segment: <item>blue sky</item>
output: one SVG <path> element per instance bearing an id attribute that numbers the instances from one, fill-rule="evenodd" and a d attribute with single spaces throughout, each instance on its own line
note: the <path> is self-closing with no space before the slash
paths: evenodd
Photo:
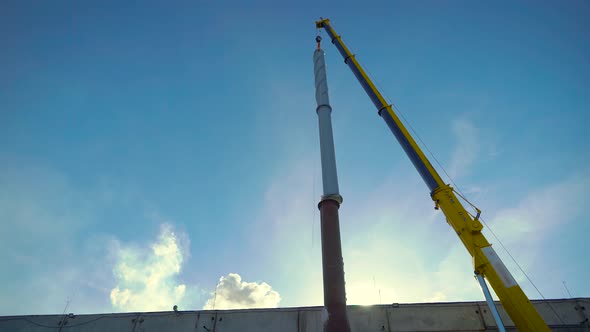
<path id="1" fill-rule="evenodd" d="M 58 313 L 65 308 L 78 313 L 141 310 L 168 310 L 176 303 L 184 310 L 211 307 L 211 292 L 218 289 L 217 307 L 244 306 L 230 301 L 232 291 L 248 289 L 256 306 L 322 305 L 319 217 L 316 207 L 321 192 L 312 64 L 316 18 L 330 16 L 333 25 L 388 98 L 396 104 L 462 190 L 484 211 L 484 218 L 546 297 L 565 297 L 564 280 L 573 296 L 590 296 L 590 267 L 582 263 L 590 227 L 583 211 L 588 200 L 589 170 L 588 134 L 590 69 L 589 4 L 583 1 L 474 3 L 470 1 L 373 2 L 359 8 L 329 1 L 290 4 L 199 1 L 123 3 L 105 1 L 92 3 L 8 1 L 0 9 L 0 215 L 1 235 L 0 314 Z M 340 186 L 345 201 L 340 211 L 348 299 L 350 304 L 433 301 L 483 300 L 472 274 L 470 258 L 442 216 L 433 210 L 428 190 L 333 46 L 325 42 Z M 497 251 L 531 298 L 540 297 L 502 250 Z M 499 243 L 486 229 L 491 243 Z"/>

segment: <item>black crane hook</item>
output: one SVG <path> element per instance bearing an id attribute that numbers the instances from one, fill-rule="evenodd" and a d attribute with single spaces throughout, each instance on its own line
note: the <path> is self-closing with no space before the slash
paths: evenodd
<path id="1" fill-rule="evenodd" d="M 322 39 L 322 37 L 318 35 L 315 39 L 317 43 L 317 47 L 319 51 L 320 48 L 320 44 Z"/>

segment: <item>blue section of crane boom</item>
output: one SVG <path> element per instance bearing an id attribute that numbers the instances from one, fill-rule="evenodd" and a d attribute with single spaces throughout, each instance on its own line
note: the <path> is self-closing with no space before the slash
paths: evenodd
<path id="1" fill-rule="evenodd" d="M 379 114 L 384 120 L 398 141 L 428 187 L 433 192 L 439 185 L 434 177 L 416 151 L 403 133 L 400 127 L 395 121 L 386 109 L 389 105 L 383 103 L 368 82 L 352 59 L 353 55 L 348 53 L 341 42 L 329 27 L 326 31 L 330 37 L 333 43 L 343 57 L 345 62 L 349 67 L 379 112 Z"/>
<path id="2" fill-rule="evenodd" d="M 338 42 L 330 29 L 326 29 L 327 33 L 331 38 L 332 42 L 337 48 L 343 57 L 345 62 L 349 67 L 352 71 L 357 79 L 360 83 L 365 91 L 368 95 L 375 106 L 379 109 L 383 106 L 380 101 L 378 97 L 371 88 L 356 67 L 352 61 L 349 61 L 349 57 L 346 51 L 343 47 L 341 43 Z"/>
<path id="3" fill-rule="evenodd" d="M 419 173 L 423 180 L 427 185 L 432 192 L 439 186 L 434 178 L 429 171 L 425 165 L 421 160 L 416 152 L 412 147 L 395 122 L 388 112 L 381 111 L 380 115 L 386 123 L 408 156 L 414 166 Z"/>

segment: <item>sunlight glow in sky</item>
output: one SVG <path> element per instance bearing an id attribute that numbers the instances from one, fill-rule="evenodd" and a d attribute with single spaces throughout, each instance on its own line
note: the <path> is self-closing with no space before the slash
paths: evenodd
<path id="1" fill-rule="evenodd" d="M 590 101 L 590 4 L 584 1 L 482 2 L 465 1 L 377 2 L 358 8 L 331 1 L 284 5 L 260 0 L 255 2 L 209 1 L 123 3 L 119 1 L 83 2 L 4 1 L 0 10 L 0 173 L 0 315 L 61 313 L 67 302 L 75 313 L 163 310 L 179 309 L 276 307 L 322 305 L 321 252 L 318 201 L 322 193 L 312 57 L 315 46 L 315 19 L 327 16 L 388 99 L 394 102 L 470 201 L 479 206 L 485 220 L 547 298 L 569 297 L 563 282 L 574 297 L 590 296 L 590 266 L 579 261 L 588 250 L 589 220 L 585 212 L 590 184 L 588 133 Z M 434 210 L 428 189 L 333 46 L 324 37 L 340 189 L 344 199 L 340 215 L 348 304 L 480 300 L 484 298 L 472 274 L 471 259 L 441 213 Z M 530 298 L 541 297 L 487 229 L 483 231 Z"/>

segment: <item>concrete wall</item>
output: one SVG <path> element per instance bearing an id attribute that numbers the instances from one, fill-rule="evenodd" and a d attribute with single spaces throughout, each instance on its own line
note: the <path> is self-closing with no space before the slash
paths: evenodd
<path id="1" fill-rule="evenodd" d="M 153 331 L 208 332 L 268 332 L 273 331 L 296 332 L 322 332 L 323 307 L 238 310 L 164 312 L 78 315 L 51 315 L 7 316 L 0 317 L 0 331 L 23 332 L 60 331 L 75 332 L 79 331 L 92 332 L 149 332 Z M 490 331 L 496 330 L 494 321 L 485 302 L 458 302 L 454 303 L 429 303 L 362 306 L 349 306 L 348 311 L 352 329 L 354 332 L 367 331 Z M 590 297 L 576 299 L 539 301 L 532 301 L 553 331 L 590 331 L 589 315 L 590 307 Z M 516 331 L 512 323 L 499 304 L 500 313 L 509 331 Z"/>

